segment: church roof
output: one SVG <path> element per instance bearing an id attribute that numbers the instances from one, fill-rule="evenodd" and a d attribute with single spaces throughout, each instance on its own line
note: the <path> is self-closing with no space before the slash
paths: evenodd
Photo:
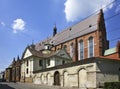
<path id="1" fill-rule="evenodd" d="M 36 44 L 35 49 L 38 50 L 42 50 L 44 47 L 44 43 L 47 42 L 51 43 L 55 45 L 57 45 L 61 43 L 63 43 L 67 41 L 71 40 L 77 37 L 83 36 L 84 35 L 95 31 L 98 30 L 98 24 L 100 13 L 98 13 L 96 14 L 91 16 L 78 23 L 77 24 L 70 27 L 66 29 L 61 32 L 56 34 L 55 36 L 47 38 L 47 39 L 43 41 Z"/>
<path id="2" fill-rule="evenodd" d="M 34 49 L 29 48 L 29 49 L 33 56 L 42 57 L 44 56 L 41 51 L 37 51 Z"/>
<path id="3" fill-rule="evenodd" d="M 67 53 L 65 49 L 61 49 L 54 52 L 51 52 L 50 56 L 49 54 L 48 57 L 57 57 L 70 60 L 72 59 L 68 53 Z"/>
<path id="4" fill-rule="evenodd" d="M 25 50 L 23 54 L 22 59 L 27 59 L 25 58 L 24 57 L 24 56 L 27 51 L 27 48 L 31 53 L 33 55 L 27 56 L 29 57 L 33 56 L 36 57 L 44 59 L 44 58 L 57 57 L 65 59 L 70 59 L 71 61 L 71 58 L 68 53 L 67 53 L 65 49 L 63 49 L 55 51 L 51 51 L 47 54 L 45 54 L 41 51 L 38 51 L 33 48 L 30 46 L 28 46 Z"/>

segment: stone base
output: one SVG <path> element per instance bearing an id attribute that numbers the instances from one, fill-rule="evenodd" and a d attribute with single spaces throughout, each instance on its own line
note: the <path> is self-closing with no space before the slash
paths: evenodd
<path id="1" fill-rule="evenodd" d="M 21 79 L 20 82 L 23 83 L 33 83 L 33 79 L 29 77 L 24 78 L 26 79 Z"/>

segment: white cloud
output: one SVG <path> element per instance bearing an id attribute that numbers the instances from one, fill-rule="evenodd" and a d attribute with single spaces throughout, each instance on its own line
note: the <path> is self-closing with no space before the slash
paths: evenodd
<path id="1" fill-rule="evenodd" d="M 0 23 L 2 26 L 5 26 L 5 23 L 3 22 Z"/>
<path id="2" fill-rule="evenodd" d="M 22 19 L 16 19 L 15 21 L 14 19 L 12 26 L 14 34 L 15 32 L 16 34 L 18 30 L 19 31 L 20 29 L 20 31 L 25 29 L 25 21 Z"/>
<path id="3" fill-rule="evenodd" d="M 118 5 L 115 12 L 117 13 L 120 12 L 120 5 Z"/>
<path id="4" fill-rule="evenodd" d="M 64 11 L 66 16 L 66 20 L 69 22 L 72 21 L 72 22 L 77 20 L 81 18 L 83 18 L 89 15 L 95 11 L 100 9 L 100 8 L 105 6 L 112 2 L 114 0 L 89 0 L 91 1 L 85 0 L 66 0 L 65 4 L 64 2 L 65 7 Z M 105 9 L 105 10 L 109 9 L 113 7 L 113 4 L 110 5 L 110 6 Z"/>

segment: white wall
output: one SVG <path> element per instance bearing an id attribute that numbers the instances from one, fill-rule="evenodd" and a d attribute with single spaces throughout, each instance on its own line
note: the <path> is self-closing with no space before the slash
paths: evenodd
<path id="1" fill-rule="evenodd" d="M 31 56 L 33 54 L 27 49 L 25 53 L 23 58 L 25 59 L 26 58 Z"/>
<path id="2" fill-rule="evenodd" d="M 39 70 L 43 68 L 40 66 L 39 65 L 39 60 L 42 60 L 39 58 L 35 57 L 33 60 L 33 71 Z"/>
<path id="3" fill-rule="evenodd" d="M 35 73 L 34 75 L 40 76 L 41 78 L 40 77 L 41 81 L 40 79 L 39 84 L 44 84 L 51 85 L 52 86 L 54 82 L 54 73 L 57 71 L 59 71 L 60 75 L 60 84 L 61 86 L 70 87 L 78 87 L 78 80 L 79 82 L 78 78 L 78 74 L 80 69 L 85 68 L 85 69 L 87 72 L 88 74 L 90 72 L 91 74 L 92 72 L 95 79 L 95 72 L 96 66 L 95 68 L 95 63 L 89 63 L 91 64 L 81 65 L 75 66 L 67 68 L 55 70 L 47 71 L 48 72 Z M 94 85 L 95 86 L 92 85 L 91 87 L 96 87 L 96 82 L 94 78 L 93 80 L 93 76 L 90 80 L 89 78 L 89 82 L 91 83 L 91 81 Z M 51 78 L 50 76 L 50 80 L 47 80 L 47 74 L 50 74 Z M 88 84 L 88 79 L 86 83 L 85 81 L 85 84 Z M 35 79 L 34 77 L 34 81 L 37 81 Z M 89 75 L 86 76 L 89 77 Z M 90 83 L 89 85 L 90 87 Z"/>
<path id="4" fill-rule="evenodd" d="M 93 63 L 91 63 L 80 65 L 74 66 L 58 69 L 56 69 L 44 72 L 37 73 L 33 74 L 39 76 L 41 77 L 40 79 L 42 79 L 38 82 L 41 84 L 45 84 L 49 85 L 48 84 L 52 86 L 54 83 L 54 74 L 57 70 L 60 74 L 60 86 L 71 87 L 78 87 L 82 88 L 83 87 L 93 88 L 97 88 L 101 85 L 99 84 L 103 84 L 104 82 L 119 81 L 120 73 L 120 62 L 116 61 L 117 62 L 108 59 L 108 60 L 106 59 L 104 60 L 97 61 Z M 47 82 L 50 80 L 47 80 L 47 76 L 48 72 L 51 76 L 52 77 L 50 79 L 51 83 Z M 42 77 L 41 76 L 41 74 L 43 76 L 45 77 Z M 97 58 L 96 60 L 98 60 Z M 106 60 L 108 61 L 105 61 Z"/>

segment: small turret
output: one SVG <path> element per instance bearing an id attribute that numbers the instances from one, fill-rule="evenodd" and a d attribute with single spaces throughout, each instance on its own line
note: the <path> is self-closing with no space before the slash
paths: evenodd
<path id="1" fill-rule="evenodd" d="M 14 65 L 16 63 L 15 56 L 13 59 L 12 65 Z"/>
<path id="2" fill-rule="evenodd" d="M 54 37 L 57 33 L 57 31 L 56 24 L 53 29 L 53 35 Z"/>
<path id="3" fill-rule="evenodd" d="M 17 60 L 18 62 L 20 59 L 18 55 Z"/>
<path id="4" fill-rule="evenodd" d="M 30 48 L 35 49 L 35 46 L 33 40 L 32 43 L 30 46 Z"/>

